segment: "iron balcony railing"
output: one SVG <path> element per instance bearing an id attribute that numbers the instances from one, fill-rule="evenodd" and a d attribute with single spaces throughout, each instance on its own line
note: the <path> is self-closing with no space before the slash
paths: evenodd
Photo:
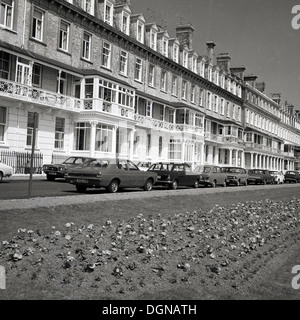
<path id="1" fill-rule="evenodd" d="M 165 130 L 171 132 L 183 132 L 195 134 L 202 134 L 203 132 L 203 128 L 201 127 L 185 124 L 178 124 L 165 121 L 156 119 L 149 117 L 141 115 L 135 114 L 134 117 L 137 122 L 137 125 L 152 129 L 158 129 Z"/>
<path id="2" fill-rule="evenodd" d="M 4 79 L 0 79 L 0 96 L 15 99 L 22 101 L 55 108 L 77 112 L 80 112 L 81 108 L 81 100 L 76 98 L 49 91 L 39 88 L 31 87 L 33 86 L 18 83 Z"/>

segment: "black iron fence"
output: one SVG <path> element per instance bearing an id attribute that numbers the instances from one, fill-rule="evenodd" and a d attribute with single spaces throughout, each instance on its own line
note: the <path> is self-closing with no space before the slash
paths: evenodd
<path id="1" fill-rule="evenodd" d="M 12 167 L 13 169 L 13 173 L 16 174 L 23 174 L 28 173 L 30 172 L 30 168 L 31 152 L 26 152 L 4 151 L 0 151 L 0 160 L 4 163 Z M 38 174 L 42 174 L 43 157 L 43 153 L 34 153 L 33 162 L 33 173 Z"/>

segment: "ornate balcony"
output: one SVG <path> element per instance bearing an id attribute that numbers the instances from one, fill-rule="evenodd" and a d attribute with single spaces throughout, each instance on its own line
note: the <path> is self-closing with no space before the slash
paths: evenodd
<path id="1" fill-rule="evenodd" d="M 132 120 L 134 120 L 134 109 L 130 107 L 125 106 L 110 102 L 103 101 L 102 99 L 88 98 L 90 99 L 84 99 L 83 106 L 83 110 L 81 111 L 96 111 L 102 113 L 109 114 L 120 117 Z"/>
<path id="2" fill-rule="evenodd" d="M 76 112 L 80 112 L 81 106 L 81 100 L 71 97 L 49 91 L 43 89 L 37 88 L 27 85 L 21 84 L 4 79 L 0 79 L 0 97 L 5 97 L 9 99 L 16 99 L 21 101 L 38 105 L 56 108 Z"/>
<path id="3" fill-rule="evenodd" d="M 134 117 L 137 122 L 137 125 L 148 128 L 153 129 L 157 129 L 164 130 L 170 132 L 182 132 L 196 134 L 203 134 L 203 128 L 191 125 L 184 124 L 180 124 L 172 123 L 140 115 L 136 114 L 135 113 Z"/>
<path id="4" fill-rule="evenodd" d="M 224 144 L 237 144 L 244 145 L 244 143 L 242 139 L 236 137 L 230 136 L 225 136 L 209 133 L 211 132 L 206 132 L 205 135 L 205 139 L 209 141 Z"/>

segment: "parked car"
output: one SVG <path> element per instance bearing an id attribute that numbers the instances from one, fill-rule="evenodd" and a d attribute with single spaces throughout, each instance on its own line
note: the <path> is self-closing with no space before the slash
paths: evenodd
<path id="1" fill-rule="evenodd" d="M 247 186 L 248 182 L 248 175 L 247 171 L 243 168 L 235 167 L 222 167 L 222 171 L 226 174 L 226 185 L 232 185 L 232 184 L 237 186 L 242 185 Z"/>
<path id="2" fill-rule="evenodd" d="M 284 182 L 287 183 L 287 182 L 292 183 L 290 182 L 299 183 L 300 181 L 300 175 L 298 171 L 287 171 L 284 176 Z"/>
<path id="3" fill-rule="evenodd" d="M 136 164 L 139 169 L 144 171 L 148 170 L 151 165 L 151 163 L 149 162 L 139 162 Z"/>
<path id="4" fill-rule="evenodd" d="M 157 179 L 157 174 L 153 172 L 139 170 L 139 168 L 132 162 L 128 160 L 121 160 L 111 159 L 107 160 L 99 159 L 90 159 L 78 167 L 70 168 L 65 175 L 65 179 L 68 183 L 76 185 L 77 192 L 85 192 L 89 188 L 106 188 L 109 193 L 116 193 L 121 188 L 142 188 L 146 191 L 151 191 Z"/>
<path id="5" fill-rule="evenodd" d="M 270 171 L 270 173 L 274 178 L 274 183 L 277 184 L 283 184 L 284 180 L 284 175 L 282 171 Z"/>
<path id="6" fill-rule="evenodd" d="M 268 170 L 252 169 L 253 170 L 248 170 L 249 177 L 248 180 L 248 184 L 252 183 L 257 184 L 274 184 L 274 176 L 272 176 Z"/>
<path id="7" fill-rule="evenodd" d="M 171 189 L 177 189 L 178 186 L 182 186 L 193 187 L 197 188 L 199 185 L 199 173 L 193 172 L 192 168 L 189 164 L 185 163 L 166 163 L 158 162 L 160 163 L 155 163 L 151 165 L 147 172 L 153 172 L 157 173 L 157 178 L 156 185 L 167 186 Z"/>
<path id="8" fill-rule="evenodd" d="M 70 168 L 82 165 L 84 162 L 90 159 L 95 159 L 93 158 L 78 156 L 73 156 L 68 158 L 63 162 L 59 164 L 44 164 L 42 168 L 43 172 L 46 174 L 48 182 L 49 181 L 53 181 L 57 178 L 64 178 L 66 171 Z"/>
<path id="9" fill-rule="evenodd" d="M 11 166 L 4 164 L 0 159 L 0 181 L 2 181 L 4 177 L 9 177 L 11 176 L 13 172 L 13 168 Z"/>
<path id="10" fill-rule="evenodd" d="M 193 171 L 199 173 L 200 176 L 199 181 L 199 185 L 202 186 L 206 187 L 208 186 L 215 187 L 218 185 L 220 185 L 224 187 L 226 186 L 226 180 L 227 174 L 223 171 L 221 167 L 213 165 L 207 165 L 203 166 L 197 166 Z"/>

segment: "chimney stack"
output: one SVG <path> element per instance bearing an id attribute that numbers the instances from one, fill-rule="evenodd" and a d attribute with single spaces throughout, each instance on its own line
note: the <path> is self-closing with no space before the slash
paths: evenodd
<path id="1" fill-rule="evenodd" d="M 228 53 L 220 53 L 216 59 L 217 59 L 217 65 L 219 66 L 220 70 L 222 70 L 228 73 L 230 72 L 230 64 L 231 58 Z"/>
<path id="2" fill-rule="evenodd" d="M 256 82 L 257 76 L 251 75 L 246 76 L 244 77 L 244 81 L 254 88 L 256 87 Z"/>
<path id="3" fill-rule="evenodd" d="M 214 51 L 214 49 L 216 45 L 214 42 L 210 41 L 206 43 L 207 47 L 207 55 L 210 63 L 213 63 Z"/>
<path id="4" fill-rule="evenodd" d="M 244 78 L 244 73 L 246 69 L 245 67 L 237 67 L 233 68 L 230 68 L 231 73 L 236 76 L 241 80 L 245 79 Z"/>
<path id="5" fill-rule="evenodd" d="M 118 5 L 122 5 L 127 4 L 129 7 L 130 5 L 130 0 L 115 0 L 117 6 Z"/>
<path id="6" fill-rule="evenodd" d="M 188 24 L 180 25 L 176 27 L 176 36 L 183 47 L 186 46 L 189 50 L 193 50 L 193 35 L 195 30 L 191 24 L 189 22 Z"/>
<path id="7" fill-rule="evenodd" d="M 278 104 L 279 106 L 281 103 L 281 93 L 273 93 L 272 95 L 271 93 L 272 99 L 272 100 Z"/>
<path id="8" fill-rule="evenodd" d="M 265 82 L 258 82 L 260 83 L 256 83 L 256 89 L 263 93 L 265 93 L 265 89 L 266 87 Z"/>

